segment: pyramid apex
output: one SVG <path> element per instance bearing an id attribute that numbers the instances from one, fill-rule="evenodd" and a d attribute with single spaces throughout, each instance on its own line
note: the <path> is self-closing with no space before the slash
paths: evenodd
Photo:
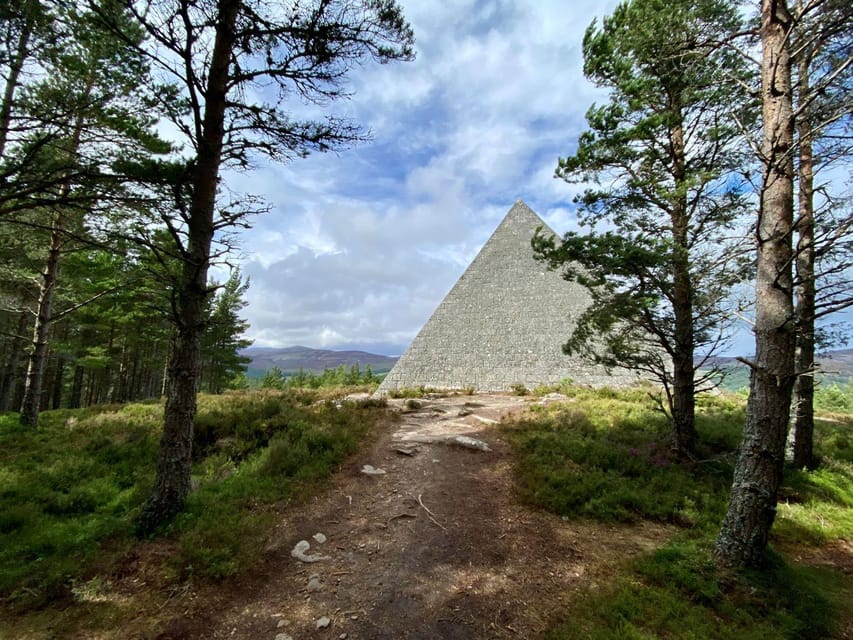
<path id="1" fill-rule="evenodd" d="M 495 232 L 494 234 L 503 233 L 505 228 L 509 227 L 529 230 L 531 236 L 536 229 L 541 227 L 543 231 L 555 234 L 549 226 L 542 218 L 521 199 L 517 199 L 513 205 L 509 210 Z"/>
<path id="2" fill-rule="evenodd" d="M 539 217 L 527 203 L 520 199 L 517 199 L 513 205 L 508 211 L 507 216 L 514 215 L 518 215 L 522 214 L 531 215 L 539 219 Z"/>

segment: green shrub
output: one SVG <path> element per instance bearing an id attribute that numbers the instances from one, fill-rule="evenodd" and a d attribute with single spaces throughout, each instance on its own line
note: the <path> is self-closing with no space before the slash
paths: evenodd
<path id="1" fill-rule="evenodd" d="M 337 405 L 328 401 L 312 407 L 294 406 L 297 396 L 289 396 L 279 414 L 265 418 L 259 412 L 257 424 L 244 424 L 234 432 L 238 442 L 258 444 L 252 450 L 241 449 L 241 462 L 229 468 L 234 461 L 220 452 L 208 458 L 209 465 L 199 465 L 199 477 L 206 479 L 191 497 L 186 513 L 180 517 L 175 527 L 181 538 L 181 553 L 175 560 L 177 571 L 215 578 L 225 577 L 252 563 L 262 547 L 270 519 L 258 505 L 301 499 L 313 484 L 331 474 L 344 458 L 355 451 L 359 441 L 386 412 L 374 403 L 347 402 Z M 216 469 L 228 468 L 227 474 L 217 474 Z"/>
<path id="2" fill-rule="evenodd" d="M 6 417 L 0 427 L 0 593 L 24 607 L 66 595 L 72 580 L 84 573 L 94 562 L 117 555 L 130 544 L 130 518 L 144 495 L 142 489 L 151 483 L 156 455 L 159 406 L 148 405 L 140 409 L 115 406 L 103 406 L 71 411 L 43 412 L 38 430 L 22 430 Z M 111 540 L 108 552 L 100 545 Z"/>
<path id="3" fill-rule="evenodd" d="M 843 385 L 838 383 L 824 384 L 819 384 L 816 386 L 814 399 L 815 404 L 815 408 L 821 411 L 848 414 L 853 414 L 853 379 L 849 379 Z"/>
<path id="4" fill-rule="evenodd" d="M 792 543 L 809 544 L 822 544 L 832 540 L 849 538 L 853 531 L 853 463 L 825 457 L 821 467 L 813 471 L 789 470 L 786 474 L 781 493 L 777 516 L 773 531 L 774 539 Z"/>
<path id="5" fill-rule="evenodd" d="M 579 403 L 538 413 L 535 418 L 508 425 L 506 429 L 518 452 L 517 476 L 520 493 L 530 501 L 565 516 L 581 516 L 613 521 L 632 521 L 645 518 L 668 522 L 691 522 L 699 517 L 709 519 L 719 517 L 725 505 L 724 490 L 730 470 L 729 462 L 716 462 L 694 467 L 674 464 L 670 456 L 667 420 L 654 410 L 648 399 L 633 405 L 618 394 L 596 394 Z"/>
<path id="6" fill-rule="evenodd" d="M 392 389 L 388 391 L 388 396 L 395 399 L 408 398 L 422 398 L 426 392 L 425 388 L 421 386 L 422 387 Z"/>
<path id="7" fill-rule="evenodd" d="M 370 397 L 364 398 L 351 402 L 357 407 L 363 409 L 374 408 L 378 408 L 382 409 L 387 408 L 388 404 L 386 397 Z"/>
<path id="8" fill-rule="evenodd" d="M 71 585 L 84 583 L 96 568 L 107 567 L 134 543 L 132 520 L 153 482 L 163 407 L 156 403 L 43 412 L 38 430 L 22 429 L 14 415 L 0 416 L 0 596 L 25 608 L 59 598 L 71 596 Z M 265 505 L 300 498 L 318 481 L 329 475 L 384 413 L 381 403 L 369 402 L 313 405 L 318 392 L 264 390 L 199 397 L 193 477 L 198 489 L 190 495 L 186 510 L 165 533 L 177 537 L 181 552 L 173 560 L 176 575 L 227 576 L 255 561 L 271 518 Z"/>
<path id="9" fill-rule="evenodd" d="M 681 638 L 697 640 L 761 640 L 772 639 L 805 640 L 825 638 L 838 631 L 838 613 L 850 594 L 842 576 L 825 570 L 788 565 L 776 556 L 771 556 L 769 565 L 765 570 L 735 574 L 718 569 L 712 560 L 709 543 L 682 542 L 670 544 L 629 564 L 628 571 L 604 588 L 592 593 L 572 610 L 571 620 L 555 625 L 546 637 L 552 640 L 588 638 Z"/>

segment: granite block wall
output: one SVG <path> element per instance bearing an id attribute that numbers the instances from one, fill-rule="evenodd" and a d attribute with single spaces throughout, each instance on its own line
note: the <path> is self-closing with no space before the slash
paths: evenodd
<path id="1" fill-rule="evenodd" d="M 561 348 L 569 336 L 574 322 L 591 301 L 583 287 L 566 281 L 556 272 L 548 271 L 545 265 L 534 260 L 530 242 L 537 228 L 553 233 L 536 213 L 521 201 L 517 201 L 474 260 L 430 318 L 380 386 L 379 391 L 408 387 L 463 388 L 471 386 L 481 391 L 504 391 L 516 384 L 532 387 L 569 378 L 580 384 L 621 386 L 633 382 L 636 378 L 625 372 L 608 375 L 603 368 L 591 366 L 563 354 Z"/>

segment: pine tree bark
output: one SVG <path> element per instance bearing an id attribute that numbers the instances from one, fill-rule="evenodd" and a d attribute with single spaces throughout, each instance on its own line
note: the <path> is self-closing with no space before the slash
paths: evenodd
<path id="1" fill-rule="evenodd" d="M 695 451 L 696 437 L 695 414 L 694 346 L 693 289 L 690 282 L 689 266 L 686 248 L 681 252 L 677 246 L 676 256 L 673 262 L 674 276 L 673 303 L 675 338 L 675 349 L 672 358 L 674 368 L 672 422 L 673 420 L 673 450 L 677 457 L 685 459 L 692 457 Z M 684 237 L 686 247 L 686 231 Z"/>
<path id="2" fill-rule="evenodd" d="M 678 458 L 690 458 L 695 450 L 696 438 L 695 415 L 695 391 L 692 341 L 688 347 L 673 357 L 674 366 L 673 403 L 673 439 L 672 448 Z M 676 329 L 678 329 L 678 318 L 676 314 Z M 692 334 L 692 317 L 689 330 Z"/>
<path id="3" fill-rule="evenodd" d="M 114 403 L 123 403 L 128 401 L 128 349 L 126 336 L 123 336 L 118 366 L 118 372 L 115 380 L 112 381 L 111 386 L 109 402 Z"/>
<path id="4" fill-rule="evenodd" d="M 26 311 L 21 311 L 19 317 L 16 332 L 11 344 L 9 356 L 5 366 L 2 384 L 2 388 L 0 388 L 0 411 L 5 412 L 11 411 L 14 401 L 16 383 L 19 379 L 19 366 L 25 341 L 24 335 L 27 330 L 27 326 L 29 322 L 29 313 Z"/>
<path id="5" fill-rule="evenodd" d="M 85 371 L 83 366 L 79 365 L 75 365 L 72 382 L 71 393 L 69 399 L 69 408 L 78 408 L 81 406 L 84 383 L 84 375 Z"/>
<path id="6" fill-rule="evenodd" d="M 189 490 L 193 433 L 200 364 L 200 338 L 204 327 L 206 302 L 209 296 L 207 281 L 211 245 L 214 233 L 213 218 L 224 132 L 224 119 L 232 49 L 235 44 L 235 23 L 241 4 L 240 0 L 219 0 L 217 24 L 205 95 L 204 113 L 192 183 L 192 193 L 187 231 L 187 243 L 179 285 L 177 311 L 177 330 L 168 367 L 167 398 L 164 413 L 164 431 L 161 439 L 155 486 L 142 508 L 137 524 L 137 531 L 144 536 L 174 517 L 183 507 Z"/>
<path id="7" fill-rule="evenodd" d="M 799 156 L 798 179 L 798 219 L 796 228 L 798 235 L 796 261 L 797 282 L 796 293 L 797 345 L 796 350 L 795 371 L 799 374 L 795 384 L 792 465 L 797 468 L 811 468 L 814 464 L 813 445 L 814 423 L 815 326 L 815 240 L 813 147 L 810 128 L 812 124 L 807 108 L 803 108 L 797 123 Z M 810 57 L 804 50 L 798 62 L 798 93 L 801 102 L 807 100 L 810 92 L 809 79 Z"/>
<path id="8" fill-rule="evenodd" d="M 56 364 L 52 384 L 52 389 L 49 407 L 53 410 L 59 409 L 61 407 L 64 382 L 65 358 L 60 354 L 56 354 Z"/>
<path id="9" fill-rule="evenodd" d="M 89 370 L 86 380 L 85 391 L 83 406 L 92 406 L 94 402 L 95 380 L 96 376 L 94 370 Z"/>
<path id="10" fill-rule="evenodd" d="M 794 323 L 792 266 L 793 188 L 793 120 L 789 39 L 792 19 L 785 0 L 762 0 L 761 25 L 762 57 L 761 67 L 763 136 L 762 141 L 763 179 L 756 232 L 758 249 L 755 294 L 755 328 L 756 354 L 752 369 L 746 421 L 735 471 L 728 509 L 714 551 L 720 564 L 731 566 L 754 566 L 761 563 L 775 516 L 778 491 L 782 476 L 792 388 L 794 383 L 795 328 Z"/>
<path id="11" fill-rule="evenodd" d="M 19 85 L 20 74 L 23 69 L 24 62 L 29 54 L 29 42 L 35 26 L 35 13 L 28 2 L 24 9 L 27 17 L 18 36 L 18 40 L 15 47 L 15 54 L 8 66 L 2 102 L 0 102 L 0 158 L 4 157 L 11 121 L 12 106 L 15 94 Z"/>
<path id="12" fill-rule="evenodd" d="M 19 423 L 25 426 L 33 428 L 37 426 L 39 416 L 44 373 L 48 349 L 48 336 L 53 313 L 53 300 L 60 263 L 62 243 L 62 215 L 58 214 L 52 227 L 48 254 L 40 283 L 35 325 L 33 331 L 32 350 L 29 356 Z"/>
<path id="13" fill-rule="evenodd" d="M 673 283 L 672 302 L 674 317 L 675 350 L 672 355 L 673 365 L 673 450 L 679 458 L 689 458 L 694 454 L 696 439 L 695 410 L 694 349 L 695 345 L 693 296 L 694 290 L 690 272 L 689 243 L 688 236 L 689 222 L 686 197 L 678 194 L 671 213 L 673 240 Z M 679 121 L 671 128 L 670 135 L 674 163 L 673 176 L 677 187 L 681 188 L 686 180 L 686 159 L 683 127 Z M 675 113 L 681 113 L 681 95 L 670 96 L 671 107 Z"/>

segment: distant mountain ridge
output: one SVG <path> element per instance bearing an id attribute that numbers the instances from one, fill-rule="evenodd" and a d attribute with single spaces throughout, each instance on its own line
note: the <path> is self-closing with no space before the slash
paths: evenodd
<path id="1" fill-rule="evenodd" d="M 853 349 L 840 349 L 819 353 L 816 358 L 817 364 L 819 365 L 818 378 L 824 380 L 828 383 L 842 383 L 853 378 Z M 746 365 L 739 361 L 734 357 L 727 357 L 715 356 L 703 365 L 704 369 L 715 365 L 730 372 L 723 386 L 727 388 L 739 388 L 749 385 L 748 372 Z M 702 361 L 698 356 L 695 360 L 697 365 Z M 748 361 L 751 357 L 745 357 Z"/>
<path id="2" fill-rule="evenodd" d="M 818 353 L 816 359 L 822 370 L 826 373 L 832 375 L 839 375 L 845 377 L 853 377 L 853 349 L 840 349 Z M 728 366 L 732 365 L 741 366 L 745 366 L 734 357 L 722 356 L 715 356 L 710 359 L 706 366 L 713 364 L 720 366 Z M 696 358 L 697 363 L 701 361 L 700 357 Z M 753 356 L 747 356 L 745 359 L 749 360 Z"/>
<path id="3" fill-rule="evenodd" d="M 251 359 L 247 373 L 250 377 L 262 377 L 270 368 L 277 367 L 286 375 L 297 373 L 301 367 L 306 372 L 322 373 L 323 370 L 336 368 L 342 364 L 348 368 L 356 364 L 362 369 L 369 365 L 374 373 L 385 373 L 393 367 L 398 358 L 356 350 L 337 350 L 317 349 L 301 346 L 281 347 L 252 347 L 242 350 L 241 354 Z M 843 349 L 820 353 L 817 359 L 823 375 L 828 379 L 834 381 L 842 381 L 853 378 L 853 349 Z M 743 386 L 748 383 L 745 366 L 734 357 L 717 356 L 711 359 L 705 366 L 715 364 L 722 368 L 743 369 L 742 375 L 734 375 L 730 382 L 737 386 Z"/>
<path id="4" fill-rule="evenodd" d="M 301 346 L 292 346 L 283 348 L 253 347 L 242 350 L 240 354 L 251 359 L 247 373 L 248 377 L 262 377 L 266 371 L 276 367 L 285 375 L 295 374 L 301 369 L 307 372 L 321 373 L 326 369 L 334 369 L 342 365 L 349 368 L 357 364 L 362 370 L 369 365 L 375 374 L 389 371 L 396 364 L 397 358 L 355 350 L 337 350 L 317 349 Z"/>

